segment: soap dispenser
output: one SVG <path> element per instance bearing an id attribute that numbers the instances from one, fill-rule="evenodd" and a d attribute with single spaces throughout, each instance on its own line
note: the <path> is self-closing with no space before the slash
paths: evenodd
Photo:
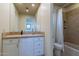
<path id="1" fill-rule="evenodd" d="M 23 30 L 21 30 L 21 36 L 23 34 Z"/>

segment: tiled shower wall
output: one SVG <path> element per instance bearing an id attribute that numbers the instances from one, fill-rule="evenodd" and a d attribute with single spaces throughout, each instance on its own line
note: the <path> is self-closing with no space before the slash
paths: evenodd
<path id="1" fill-rule="evenodd" d="M 79 7 L 77 8 L 76 8 L 68 12 L 64 13 L 64 34 L 65 42 L 68 42 L 73 43 L 79 45 Z"/>

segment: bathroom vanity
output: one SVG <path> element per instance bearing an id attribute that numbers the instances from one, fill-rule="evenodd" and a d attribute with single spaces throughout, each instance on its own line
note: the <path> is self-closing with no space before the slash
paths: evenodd
<path id="1" fill-rule="evenodd" d="M 3 33 L 2 37 L 3 35 L 2 40 L 2 55 L 5 56 L 40 56 L 45 55 L 44 52 L 44 36 L 45 36 L 43 32 L 29 32 L 23 33 L 21 36 L 20 32 L 11 32 L 7 33 Z"/>

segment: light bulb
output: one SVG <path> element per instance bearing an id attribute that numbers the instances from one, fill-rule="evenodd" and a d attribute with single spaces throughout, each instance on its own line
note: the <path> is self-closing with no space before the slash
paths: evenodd
<path id="1" fill-rule="evenodd" d="M 26 12 L 29 12 L 28 8 L 26 8 Z"/>
<path id="2" fill-rule="evenodd" d="M 32 4 L 33 8 L 35 5 L 36 4 Z"/>

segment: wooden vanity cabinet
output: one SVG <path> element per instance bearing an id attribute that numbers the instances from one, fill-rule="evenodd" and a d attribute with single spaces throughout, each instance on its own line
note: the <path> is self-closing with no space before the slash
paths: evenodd
<path id="1" fill-rule="evenodd" d="M 3 39 L 3 52 L 2 50 L 3 54 L 2 52 L 3 56 L 40 56 L 44 55 L 44 37 L 31 37 L 29 38 L 23 38 L 9 39 Z"/>

